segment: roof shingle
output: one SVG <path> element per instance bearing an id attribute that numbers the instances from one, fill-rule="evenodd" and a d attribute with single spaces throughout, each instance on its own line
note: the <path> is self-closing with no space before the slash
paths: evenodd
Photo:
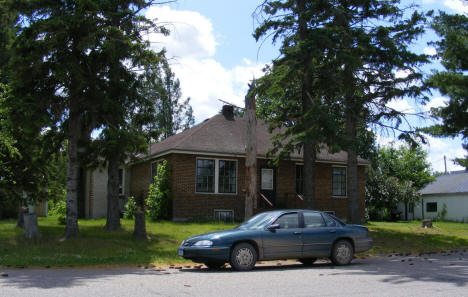
<path id="1" fill-rule="evenodd" d="M 150 155 L 154 156 L 171 150 L 209 153 L 240 155 L 244 155 L 246 146 L 246 121 L 242 118 L 235 118 L 230 120 L 219 114 L 214 116 L 187 130 L 167 138 L 161 142 L 152 144 L 150 148 Z M 257 119 L 257 156 L 264 157 L 269 149 L 273 147 L 271 139 L 272 134 L 268 132 L 268 127 L 263 120 Z M 321 161 L 345 163 L 347 160 L 347 153 L 343 151 L 336 153 L 329 153 L 327 149 L 322 149 L 317 156 L 317 161 Z M 302 159 L 302 152 L 294 152 L 289 156 L 294 159 Z M 367 160 L 360 158 L 358 160 L 359 164 L 369 164 Z"/>
<path id="2" fill-rule="evenodd" d="M 460 171 L 449 174 L 445 174 L 437 177 L 435 181 L 427 185 L 423 189 L 419 190 L 422 195 L 435 194 L 447 194 L 464 193 L 468 193 L 468 171 Z"/>

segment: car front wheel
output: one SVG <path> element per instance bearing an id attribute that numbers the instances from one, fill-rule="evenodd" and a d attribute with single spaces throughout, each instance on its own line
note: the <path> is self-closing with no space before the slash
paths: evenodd
<path id="1" fill-rule="evenodd" d="M 230 263 L 234 270 L 243 271 L 251 270 L 254 267 L 257 260 L 257 253 L 255 249 L 251 244 L 247 243 L 240 243 L 235 246 L 232 251 L 231 256 Z"/>
<path id="2" fill-rule="evenodd" d="M 331 259 L 334 265 L 345 265 L 349 264 L 352 260 L 353 259 L 354 251 L 353 247 L 349 241 L 347 240 L 338 240 L 334 245 L 332 251 Z"/>

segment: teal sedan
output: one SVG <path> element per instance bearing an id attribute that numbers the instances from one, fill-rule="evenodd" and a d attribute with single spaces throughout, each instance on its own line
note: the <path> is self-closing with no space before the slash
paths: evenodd
<path id="1" fill-rule="evenodd" d="M 346 224 L 334 216 L 324 212 L 309 210 L 278 210 L 260 213 L 233 229 L 194 236 L 184 240 L 178 249 L 178 255 L 196 262 L 203 263 L 210 268 L 218 268 L 229 262 L 234 270 L 251 270 L 257 261 L 264 260 L 297 259 L 305 265 L 312 265 L 317 258 L 329 257 L 335 265 L 346 265 L 351 262 L 355 253 L 367 251 L 372 248 L 373 242 L 366 227 L 359 225 Z"/>

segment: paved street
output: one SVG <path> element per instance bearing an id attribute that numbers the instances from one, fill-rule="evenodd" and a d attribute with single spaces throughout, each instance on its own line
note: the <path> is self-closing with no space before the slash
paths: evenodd
<path id="1" fill-rule="evenodd" d="M 162 271 L 157 271 L 153 268 L 71 269 L 0 269 L 0 273 L 7 273 L 9 277 L 0 277 L 0 296 L 10 297 L 21 296 L 83 296 L 87 297 L 102 296 L 274 296 L 458 296 L 468 296 L 468 251 L 416 256 L 398 256 L 363 259 L 355 259 L 352 265 L 345 267 L 333 267 L 329 262 L 321 261 L 311 267 L 305 267 L 295 262 L 268 262 L 258 265 L 253 272 L 232 272 L 229 268 L 218 271 L 193 268 L 174 269 L 166 268 Z"/>

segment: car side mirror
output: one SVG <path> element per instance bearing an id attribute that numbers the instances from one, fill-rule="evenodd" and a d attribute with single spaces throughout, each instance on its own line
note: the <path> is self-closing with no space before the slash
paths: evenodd
<path id="1" fill-rule="evenodd" d="M 280 229 L 280 224 L 272 224 L 266 228 L 268 229 L 266 230 L 273 231 L 279 229 Z"/>

